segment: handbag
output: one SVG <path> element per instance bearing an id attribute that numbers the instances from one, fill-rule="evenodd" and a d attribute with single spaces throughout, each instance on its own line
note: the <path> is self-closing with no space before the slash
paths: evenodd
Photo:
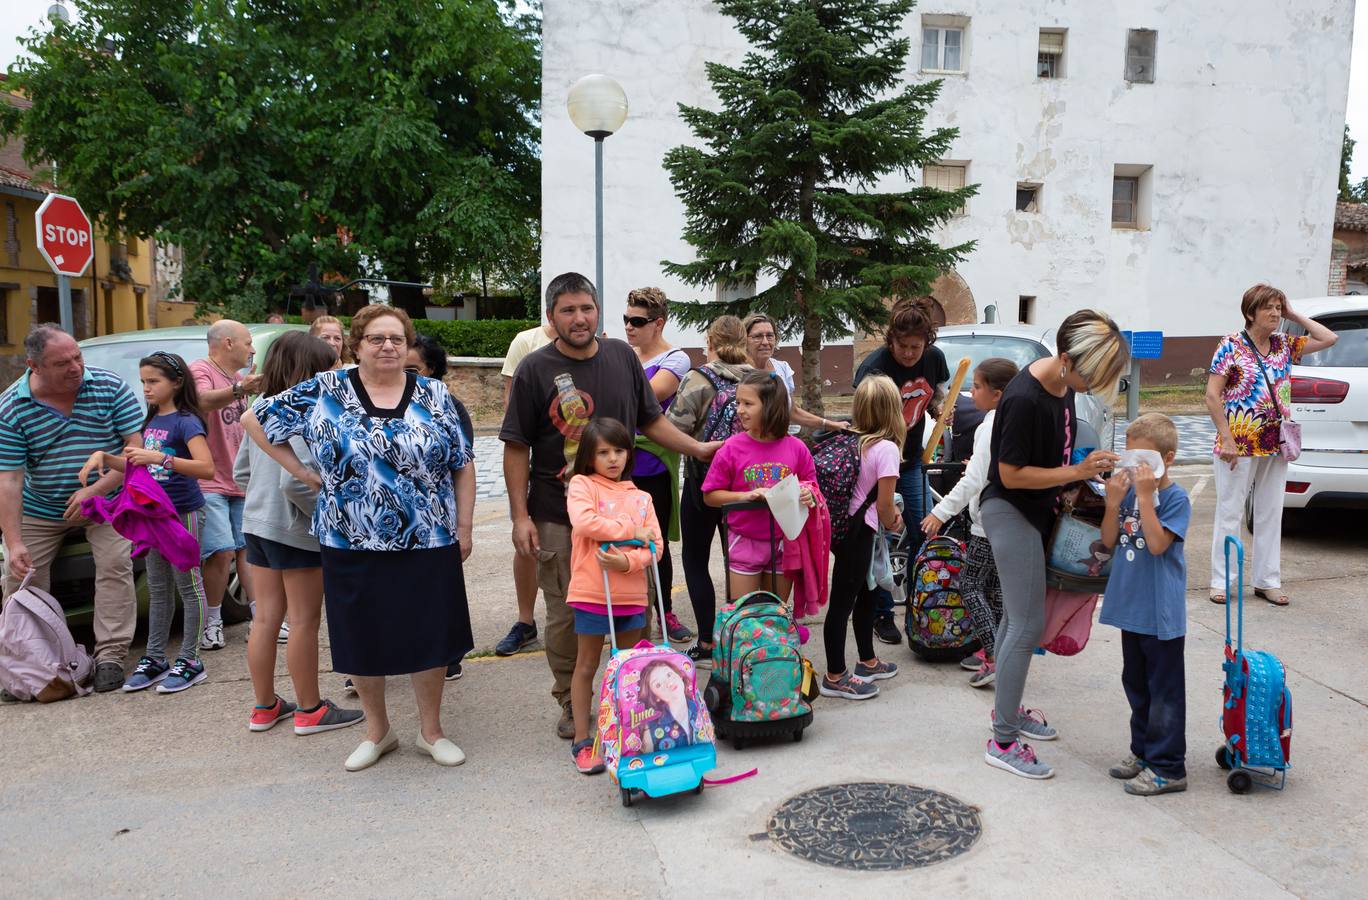
<path id="1" fill-rule="evenodd" d="M 1283 412 L 1279 397 L 1267 373 L 1262 356 L 1254 345 L 1247 332 L 1243 331 L 1242 336 L 1257 361 L 1274 406 L 1279 416 L 1279 457 L 1288 462 L 1294 461 L 1301 455 L 1302 441 L 1300 424 L 1289 418 Z"/>
<path id="2" fill-rule="evenodd" d="M 1113 551 L 1104 544 L 1101 537 L 1101 526 L 1105 513 L 1105 498 L 1096 482 L 1077 482 L 1065 488 L 1061 495 L 1062 506 L 1049 539 L 1046 552 L 1046 584 L 1054 590 L 1084 593 L 1098 593 L 1105 590 L 1109 577 Z"/>

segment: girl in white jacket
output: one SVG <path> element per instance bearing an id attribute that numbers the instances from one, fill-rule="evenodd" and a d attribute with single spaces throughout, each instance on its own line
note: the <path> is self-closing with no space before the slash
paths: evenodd
<path id="1" fill-rule="evenodd" d="M 1004 358 L 988 358 L 974 369 L 971 396 L 976 408 L 987 413 L 975 433 L 972 454 L 963 477 L 921 522 L 921 529 L 927 538 L 934 536 L 944 524 L 968 506 L 971 523 L 971 536 L 967 545 L 966 560 L 961 580 L 961 598 L 970 615 L 972 629 L 983 649 L 961 661 L 962 666 L 973 671 L 969 681 L 972 687 L 985 687 L 993 684 L 995 677 L 994 649 L 995 633 L 1002 617 L 1002 599 L 999 578 L 989 543 L 981 524 L 979 512 L 980 494 L 986 483 L 990 460 L 990 443 L 996 408 L 1003 391 L 1019 370 L 1014 363 Z"/>

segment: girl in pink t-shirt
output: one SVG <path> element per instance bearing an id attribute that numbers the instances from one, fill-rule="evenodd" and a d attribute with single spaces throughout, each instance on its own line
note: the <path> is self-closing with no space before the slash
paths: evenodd
<path id="1" fill-rule="evenodd" d="M 816 472 L 811 454 L 805 444 L 788 434 L 790 405 L 785 383 L 772 372 L 754 370 L 740 379 L 736 395 L 736 419 L 745 430 L 728 439 L 714 457 L 701 488 L 706 505 L 719 507 L 732 502 L 762 500 L 767 490 L 791 473 L 802 483 L 816 483 Z M 768 584 L 772 573 L 777 594 L 787 602 L 792 582 L 777 571 L 782 555 L 778 534 L 767 509 L 728 512 L 727 540 L 730 596 L 733 600 Z M 810 507 L 816 504 L 810 489 L 802 488 L 801 501 Z"/>
<path id="2" fill-rule="evenodd" d="M 831 581 L 830 602 L 822 632 L 827 656 L 827 671 L 818 688 L 823 696 L 855 700 L 867 699 L 880 693 L 874 681 L 892 678 L 898 673 L 896 664 L 878 659 L 873 646 L 873 631 L 877 610 L 877 589 L 869 588 L 867 580 L 878 526 L 895 532 L 903 529 L 903 521 L 895 500 L 906 430 L 900 391 L 893 381 L 884 375 L 870 375 L 861 381 L 853 400 L 853 429 L 860 434 L 861 466 L 848 510 L 853 519 L 844 540 L 833 548 L 835 560 Z M 847 668 L 844 654 L 846 635 L 852 613 L 858 660 L 853 672 Z"/>

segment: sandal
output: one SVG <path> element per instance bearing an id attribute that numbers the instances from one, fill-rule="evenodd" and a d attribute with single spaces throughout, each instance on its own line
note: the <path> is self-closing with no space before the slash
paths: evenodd
<path id="1" fill-rule="evenodd" d="M 1255 596 L 1265 600 L 1270 604 L 1276 606 L 1287 606 L 1290 602 L 1290 598 L 1279 589 L 1272 589 L 1256 588 L 1253 592 Z"/>
<path id="2" fill-rule="evenodd" d="M 1212 603 L 1220 605 L 1226 605 L 1226 597 L 1224 593 L 1220 592 L 1214 592 L 1209 594 L 1209 599 Z"/>

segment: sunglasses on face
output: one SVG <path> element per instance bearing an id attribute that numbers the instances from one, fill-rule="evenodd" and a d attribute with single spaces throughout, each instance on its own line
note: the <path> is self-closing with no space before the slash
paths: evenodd
<path id="1" fill-rule="evenodd" d="M 656 320 L 654 319 L 642 316 L 634 316 L 624 315 L 623 318 L 624 325 L 636 328 L 642 328 Z"/>

